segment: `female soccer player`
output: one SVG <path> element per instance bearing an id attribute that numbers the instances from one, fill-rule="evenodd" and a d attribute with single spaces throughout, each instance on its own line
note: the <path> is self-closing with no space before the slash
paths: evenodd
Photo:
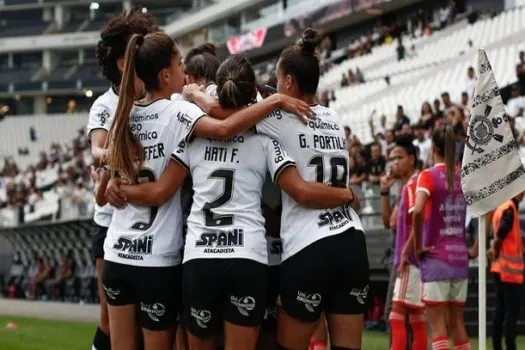
<path id="1" fill-rule="evenodd" d="M 326 313 L 331 345 L 331 349 L 360 349 L 369 285 L 369 272 L 367 251 L 362 225 L 358 216 L 350 206 L 343 206 L 332 209 L 308 209 L 283 192 L 283 210 L 281 226 L 281 236 L 283 243 L 280 294 L 282 304 L 278 317 L 278 342 L 283 349 L 307 349 L 322 311 Z M 300 99 L 312 105 L 316 117 L 305 126 L 292 119 L 289 114 L 281 110 L 274 111 L 256 126 L 256 131 L 269 136 L 280 142 L 295 161 L 298 169 L 305 180 L 329 184 L 333 186 L 346 187 L 348 180 L 348 157 L 345 134 L 333 110 L 314 104 L 319 80 L 319 60 L 315 52 L 320 40 L 319 34 L 311 29 L 307 29 L 297 44 L 284 50 L 279 59 L 277 66 L 277 92 Z M 185 97 L 196 102 L 212 115 L 217 103 L 196 89 L 187 87 Z"/>
<path id="2" fill-rule="evenodd" d="M 205 93 L 211 96 L 217 97 L 216 73 L 221 63 L 216 53 L 216 47 L 210 43 L 206 43 L 189 51 L 185 58 L 186 73 L 189 83 L 193 83 L 205 87 Z"/>
<path id="3" fill-rule="evenodd" d="M 124 12 L 110 20 L 101 33 L 101 39 L 97 44 L 96 54 L 104 75 L 111 82 L 111 87 L 95 101 L 90 110 L 87 131 L 90 138 L 92 155 L 97 166 L 105 156 L 104 147 L 109 129 L 114 116 L 118 101 L 118 92 L 124 65 L 124 56 L 127 43 L 132 34 L 144 34 L 160 30 L 154 19 L 149 13 L 144 14 L 136 9 Z M 93 350 L 109 350 L 111 346 L 109 335 L 109 322 L 105 295 L 102 285 L 102 279 L 104 251 L 103 246 L 107 230 L 110 224 L 113 210 L 109 205 L 102 207 L 96 205 L 95 210 L 92 234 L 92 250 L 96 265 L 100 312 L 99 324 L 93 340 Z M 98 171 L 93 176 L 98 179 Z"/>
<path id="4" fill-rule="evenodd" d="M 145 36 L 133 34 L 126 49 L 125 65 L 115 119 L 108 138 L 108 162 L 111 173 L 105 172 L 96 196 L 98 205 L 107 204 L 104 194 L 109 177 L 119 176 L 133 183 L 160 177 L 168 165 L 171 153 L 188 134 L 224 139 L 250 127 L 276 108 L 284 107 L 300 115 L 306 115 L 310 112 L 306 103 L 288 97 L 279 95 L 237 113 L 222 121 L 209 118 L 196 105 L 183 101 L 169 101 L 170 96 L 176 92 L 180 92 L 185 81 L 184 67 L 177 47 L 165 33 L 157 32 Z M 180 201 L 180 195 L 178 191 L 174 196 L 168 196 L 163 205 L 156 207 L 143 207 L 130 205 L 122 210 L 115 211 L 104 243 L 105 259 L 103 282 L 108 303 L 112 348 L 118 350 L 136 348 L 136 338 L 133 331 L 136 323 L 135 305 L 140 305 L 139 324 L 143 329 L 146 350 L 165 349 L 172 345 L 172 330 L 178 311 L 179 303 L 176 296 L 180 294 L 181 231 L 182 227 Z M 135 91 L 135 74 L 144 84 L 146 95 L 141 102 L 134 105 Z"/>
<path id="5" fill-rule="evenodd" d="M 449 336 L 453 339 L 455 350 L 472 349 L 464 326 L 463 309 L 467 296 L 468 274 L 468 252 L 465 235 L 466 205 L 460 182 L 460 169 L 456 168 L 455 157 L 456 141 L 452 127 L 447 125 L 435 130 L 432 137 L 432 153 L 435 166 L 422 172 L 419 176 L 417 185 L 415 207 L 413 215 L 413 225 L 416 253 L 419 257 L 421 279 L 423 284 L 422 299 L 425 305 L 432 334 L 432 349 L 437 350 L 449 350 Z"/>
<path id="6" fill-rule="evenodd" d="M 414 209 L 417 179 L 417 149 L 413 144 L 411 138 L 398 138 L 390 154 L 390 159 L 392 163 L 392 171 L 397 178 L 401 178 L 404 184 L 401 190 L 400 201 L 397 208 L 396 240 L 395 244 L 394 267 L 397 271 L 393 295 L 393 306 L 389 316 L 392 339 L 392 350 L 406 350 L 407 343 L 406 317 L 408 317 L 412 331 L 412 350 L 427 350 L 427 334 L 423 306 L 420 293 L 421 286 L 419 269 L 413 251 L 413 245 L 410 239 L 412 227 L 412 213 Z"/>
<path id="7" fill-rule="evenodd" d="M 124 196 L 145 205 L 161 205 L 163 199 L 171 197 L 189 171 L 193 178 L 194 202 L 189 219 L 184 255 L 183 285 L 184 316 L 189 334 L 190 348 L 211 349 L 215 347 L 215 336 L 224 321 L 225 347 L 236 349 L 255 349 L 259 330 L 266 308 L 268 258 L 264 224 L 261 209 L 261 191 L 268 169 L 273 180 L 292 197 L 303 205 L 318 208 L 334 207 L 351 202 L 353 195 L 350 190 L 331 187 L 314 182 L 306 183 L 300 176 L 293 162 L 286 154 L 277 141 L 261 135 L 244 132 L 224 141 L 200 138 L 189 141 L 192 135 L 188 135 L 187 142 L 181 144 L 171 157 L 179 164 L 168 167 L 157 183 L 150 183 L 138 186 L 123 186 Z M 256 96 L 255 75 L 248 61 L 243 56 L 231 56 L 220 68 L 217 74 L 218 94 L 221 104 L 227 108 L 242 108 L 253 102 Z"/>

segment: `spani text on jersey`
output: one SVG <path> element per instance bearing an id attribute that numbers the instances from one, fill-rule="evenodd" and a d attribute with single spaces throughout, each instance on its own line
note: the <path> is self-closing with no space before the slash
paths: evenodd
<path id="1" fill-rule="evenodd" d="M 318 222 L 318 226 L 321 227 L 328 226 L 330 231 L 338 229 L 344 226 L 352 221 L 351 211 L 350 207 L 346 206 L 336 208 L 327 210 L 319 215 Z"/>
<path id="2" fill-rule="evenodd" d="M 144 260 L 143 255 L 151 255 L 152 253 L 153 236 L 149 235 L 150 236 L 139 237 L 135 239 L 130 238 L 122 236 L 118 238 L 117 242 L 114 244 L 113 249 L 119 251 L 118 256 L 123 259 L 140 260 Z"/>
<path id="3" fill-rule="evenodd" d="M 195 244 L 196 247 L 205 247 L 204 253 L 210 253 L 214 254 L 221 253 L 231 253 L 235 252 L 234 247 L 240 247 L 244 246 L 244 229 L 234 229 L 230 231 L 221 231 L 201 233 L 199 241 L 198 239 Z"/>

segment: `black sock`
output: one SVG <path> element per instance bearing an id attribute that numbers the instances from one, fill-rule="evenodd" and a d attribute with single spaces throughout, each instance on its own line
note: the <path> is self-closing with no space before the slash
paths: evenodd
<path id="1" fill-rule="evenodd" d="M 93 350 L 111 350 L 111 343 L 109 335 L 104 332 L 99 328 L 101 327 L 97 327 L 97 329 L 95 335 L 93 339 Z"/>

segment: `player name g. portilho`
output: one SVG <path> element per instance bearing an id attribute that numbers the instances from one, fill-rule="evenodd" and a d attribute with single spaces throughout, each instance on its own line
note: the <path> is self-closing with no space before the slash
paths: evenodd
<path id="1" fill-rule="evenodd" d="M 127 237 L 122 236 L 118 238 L 117 242 L 113 245 L 113 249 L 118 251 L 118 257 L 125 259 L 136 260 L 144 260 L 144 255 L 151 255 L 152 253 L 153 235 L 149 235 L 147 236 L 139 237 L 134 239 Z"/>
<path id="2" fill-rule="evenodd" d="M 319 135 L 315 134 L 311 135 L 299 134 L 299 146 L 302 148 L 310 148 L 324 150 L 347 150 L 347 142 L 345 138 L 337 136 L 329 135 Z"/>
<path id="3" fill-rule="evenodd" d="M 195 246 L 205 248 L 203 252 L 206 253 L 218 254 L 225 253 L 231 253 L 235 252 L 234 247 L 244 247 L 244 229 L 234 229 L 230 231 L 224 231 L 208 232 L 200 234 L 200 239 L 196 241 Z"/>
<path id="4" fill-rule="evenodd" d="M 351 211 L 350 207 L 346 206 L 343 206 L 331 209 L 324 212 L 319 215 L 317 224 L 320 228 L 328 226 L 330 231 L 338 229 L 346 225 L 352 221 Z"/>

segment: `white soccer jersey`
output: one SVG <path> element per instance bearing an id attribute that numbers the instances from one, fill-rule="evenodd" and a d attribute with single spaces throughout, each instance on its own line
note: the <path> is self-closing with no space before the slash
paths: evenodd
<path id="1" fill-rule="evenodd" d="M 171 266 L 179 264 L 181 260 L 182 234 L 182 216 L 179 190 L 170 200 L 160 207 L 154 208 L 142 207 L 130 204 L 124 209 L 115 209 L 104 245 L 105 259 L 111 261 L 128 265 L 143 266 Z M 139 181 L 154 181 L 159 178 L 167 166 L 172 154 L 186 134 L 192 130 L 197 120 L 204 115 L 203 111 L 194 104 L 184 101 L 172 101 L 161 99 L 144 106 L 135 105 L 131 111 L 130 120 L 131 130 L 143 146 L 146 160 L 139 174 Z"/>
<path id="2" fill-rule="evenodd" d="M 245 258 L 268 265 L 267 243 L 265 237 L 264 219 L 261 210 L 262 187 L 268 170 L 275 181 L 282 170 L 295 163 L 286 154 L 278 142 L 268 137 L 247 132 L 238 135 L 227 141 L 220 141 L 198 137 L 189 143 L 182 143 L 173 156 L 176 161 L 188 168 L 192 176 L 194 193 L 192 209 L 188 221 L 188 228 L 184 253 L 184 261 L 206 258 Z"/>
<path id="3" fill-rule="evenodd" d="M 339 183 L 348 184 L 348 157 L 347 144 L 343 128 L 337 121 L 335 111 L 318 105 L 312 107 L 316 115 L 315 119 L 308 122 L 306 126 L 299 121 L 297 117 L 281 110 L 275 110 L 256 126 L 257 132 L 267 135 L 279 141 L 290 156 L 295 160 L 299 172 L 306 181 L 314 181 L 322 183 Z M 308 209 L 299 204 L 283 191 L 282 196 L 283 209 L 281 223 L 281 236 L 283 247 L 282 262 L 307 246 L 320 239 L 340 233 L 352 227 L 363 230 L 360 218 L 351 207 L 345 206 L 332 209 Z"/>
<path id="4" fill-rule="evenodd" d="M 102 130 L 109 132 L 118 103 L 118 95 L 113 86 L 102 95 L 97 98 L 90 109 L 89 114 L 89 118 L 87 128 L 87 134 L 90 136 L 93 131 L 98 130 Z M 94 221 L 98 226 L 109 227 L 113 211 L 113 207 L 108 204 L 102 207 L 95 204 Z"/>

